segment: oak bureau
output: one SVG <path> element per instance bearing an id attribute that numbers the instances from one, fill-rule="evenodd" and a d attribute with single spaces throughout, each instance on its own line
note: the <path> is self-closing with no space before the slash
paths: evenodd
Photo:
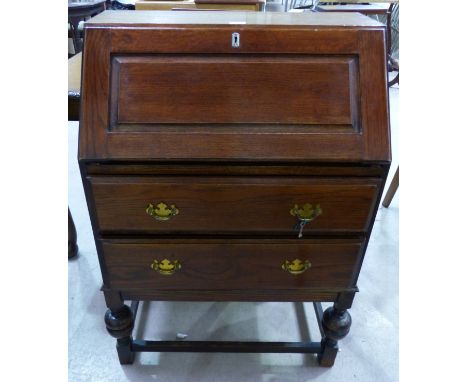
<path id="1" fill-rule="evenodd" d="M 351 326 L 350 308 L 357 289 L 357 281 L 390 163 L 389 127 L 384 26 L 360 14 L 292 13 L 105 11 L 85 25 L 79 145 L 79 162 L 103 279 L 103 291 L 108 309 L 104 320 L 109 333 L 117 339 L 117 351 L 121 364 L 132 363 L 137 351 L 293 352 L 317 354 L 320 365 L 332 366 L 337 352 L 337 341 L 347 335 Z M 321 342 L 276 342 L 148 341 L 131 337 L 139 301 L 155 300 L 212 301 L 313 301 L 322 336 Z M 335 302 L 323 312 L 320 302 Z"/>

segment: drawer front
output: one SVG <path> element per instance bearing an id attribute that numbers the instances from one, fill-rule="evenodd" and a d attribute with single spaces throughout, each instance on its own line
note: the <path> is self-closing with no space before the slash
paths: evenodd
<path id="1" fill-rule="evenodd" d="M 272 240 L 266 241 L 202 240 L 200 241 L 179 241 L 151 243 L 119 243 L 115 241 L 103 241 L 102 246 L 110 287 L 123 290 L 144 289 L 149 293 L 151 288 L 179 290 L 196 289 L 200 290 L 318 288 L 347 288 L 352 286 L 362 250 L 362 242 L 357 240 Z"/>
<path id="2" fill-rule="evenodd" d="M 291 211 L 296 204 L 300 210 L 309 203 L 315 211 L 319 205 L 321 213 L 304 227 L 304 234 L 326 232 L 362 232 L 367 231 L 380 184 L 380 179 L 352 179 L 286 178 L 208 177 L 128 177 L 90 177 L 99 228 L 102 233 L 217 234 L 269 234 L 276 233 L 298 235 L 298 218 L 292 215 Z M 174 211 L 175 215 L 171 217 L 169 211 Z M 168 214 L 167 219 L 162 219 Z"/>

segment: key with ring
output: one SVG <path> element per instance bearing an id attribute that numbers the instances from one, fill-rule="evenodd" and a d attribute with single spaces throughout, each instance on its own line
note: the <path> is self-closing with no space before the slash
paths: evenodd
<path id="1" fill-rule="evenodd" d="M 322 210 L 320 205 L 316 205 L 315 209 L 309 202 L 301 208 L 296 205 L 290 210 L 290 214 L 296 217 L 299 221 L 295 225 L 293 229 L 298 231 L 298 238 L 303 238 L 303 231 L 306 224 L 312 221 L 318 216 L 322 214 Z"/>

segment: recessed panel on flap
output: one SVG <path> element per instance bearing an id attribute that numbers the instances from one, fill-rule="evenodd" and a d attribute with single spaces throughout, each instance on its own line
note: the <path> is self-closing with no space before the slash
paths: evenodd
<path id="1" fill-rule="evenodd" d="M 112 62 L 110 112 L 110 129 L 133 131 L 176 127 L 192 129 L 198 125 L 222 128 L 248 126 L 272 128 L 287 125 L 301 129 L 320 128 L 357 131 L 359 127 L 358 62 L 356 56 L 272 55 L 145 55 L 139 56 L 114 56 Z"/>

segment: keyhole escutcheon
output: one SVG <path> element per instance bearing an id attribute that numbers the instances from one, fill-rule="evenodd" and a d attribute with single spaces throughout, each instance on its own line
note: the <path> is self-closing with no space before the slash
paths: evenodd
<path id="1" fill-rule="evenodd" d="M 240 45 L 240 37 L 239 33 L 235 32 L 233 33 L 232 34 L 232 47 L 234 48 L 238 48 Z"/>

